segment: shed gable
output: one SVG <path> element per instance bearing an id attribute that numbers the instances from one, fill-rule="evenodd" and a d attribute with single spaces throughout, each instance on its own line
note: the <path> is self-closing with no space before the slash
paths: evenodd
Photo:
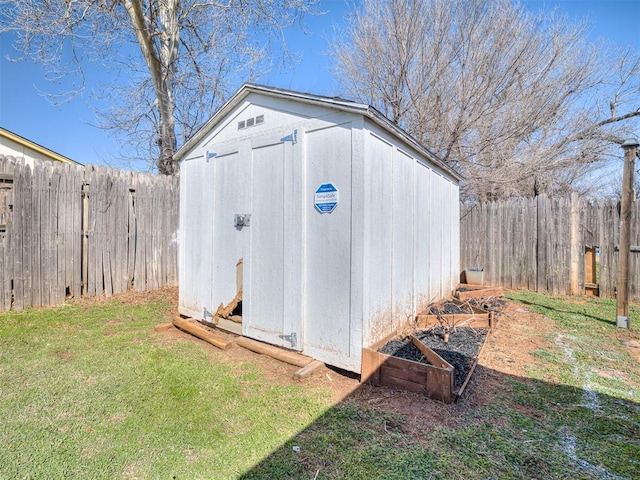
<path id="1" fill-rule="evenodd" d="M 211 125 L 208 132 L 198 144 L 198 149 L 207 148 L 214 144 L 226 143 L 231 140 L 238 141 L 248 137 L 255 137 L 274 131 L 281 131 L 288 132 L 299 126 L 301 120 L 326 118 L 340 111 L 338 109 L 302 103 L 294 100 L 266 96 L 258 93 L 250 93 L 241 103 Z"/>

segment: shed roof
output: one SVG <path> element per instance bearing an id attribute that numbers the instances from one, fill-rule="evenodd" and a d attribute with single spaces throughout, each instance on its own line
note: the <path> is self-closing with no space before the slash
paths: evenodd
<path id="1" fill-rule="evenodd" d="M 256 84 L 247 83 L 242 86 L 214 115 L 211 119 L 206 122 L 176 153 L 175 158 L 179 161 L 194 147 L 230 112 L 236 107 L 251 93 L 256 93 L 268 96 L 293 100 L 304 103 L 329 107 L 343 111 L 360 114 L 368 118 L 393 136 L 408 144 L 431 162 L 459 181 L 462 177 L 435 154 L 415 139 L 396 124 L 392 122 L 372 106 L 337 97 L 329 97 Z"/>

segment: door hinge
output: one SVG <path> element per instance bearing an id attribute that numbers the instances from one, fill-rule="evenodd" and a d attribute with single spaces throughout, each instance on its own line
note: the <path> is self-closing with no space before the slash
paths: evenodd
<path id="1" fill-rule="evenodd" d="M 291 144 L 296 144 L 298 140 L 297 137 L 298 134 L 296 129 L 290 134 L 282 138 L 281 137 L 281 141 L 285 142 L 289 141 L 293 143 Z"/>
<path id="2" fill-rule="evenodd" d="M 203 309 L 203 319 L 202 321 L 206 323 L 213 323 L 213 319 L 214 315 L 213 312 L 208 311 L 208 310 L 205 306 Z M 207 319 L 208 316 L 211 320 L 209 322 Z"/>
<path id="3" fill-rule="evenodd" d="M 297 333 L 292 333 L 289 335 L 280 335 L 279 337 L 283 340 L 291 343 L 291 348 L 296 348 L 297 346 Z"/>

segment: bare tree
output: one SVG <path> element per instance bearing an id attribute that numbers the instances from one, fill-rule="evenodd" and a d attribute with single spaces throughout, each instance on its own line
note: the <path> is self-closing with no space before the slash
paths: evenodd
<path id="1" fill-rule="evenodd" d="M 0 33 L 13 32 L 17 34 L 16 49 L 23 54 L 18 59 L 30 59 L 45 65 L 50 79 L 71 78 L 73 87 L 60 93 L 59 101 L 71 97 L 83 89 L 85 82 L 83 68 L 86 62 L 98 62 L 118 76 L 117 81 L 97 93 L 104 107 L 100 112 L 104 126 L 119 133 L 133 145 L 137 154 L 148 158 L 153 155 L 158 171 L 165 174 L 176 174 L 178 167 L 173 157 L 179 145 L 205 122 L 240 82 L 256 78 L 271 66 L 275 46 L 282 47 L 283 59 L 291 59 L 283 42 L 283 29 L 300 22 L 305 13 L 315 13 L 316 0 L 223 0 L 211 2 L 198 0 L 0 0 Z"/>
<path id="2" fill-rule="evenodd" d="M 637 52 L 607 53 L 605 64 L 600 48 L 586 42 L 586 24 L 575 24 L 553 12 L 535 15 L 510 0 L 366 0 L 353 9 L 345 31 L 332 42 L 330 49 L 335 62 L 335 75 L 349 95 L 373 105 L 466 176 L 464 194 L 483 199 L 526 193 L 552 192 L 573 189 L 591 175 L 593 168 L 606 160 L 610 144 L 624 137 L 625 121 L 640 117 L 640 57 Z"/>

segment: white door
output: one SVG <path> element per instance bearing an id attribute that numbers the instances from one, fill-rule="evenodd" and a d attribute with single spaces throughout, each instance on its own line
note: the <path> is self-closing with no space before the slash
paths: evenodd
<path id="1" fill-rule="evenodd" d="M 203 158 L 184 161 L 181 167 L 180 182 L 180 237 L 179 249 L 180 253 L 179 274 L 179 312 L 184 315 L 190 316 L 198 319 L 211 321 L 212 316 L 211 289 L 213 236 L 211 219 L 214 215 L 213 203 L 210 194 L 212 186 L 211 181 L 214 172 L 213 163 L 207 160 Z"/>
<path id="2" fill-rule="evenodd" d="M 243 334 L 256 339 L 295 350 L 302 349 L 301 286 L 301 209 L 299 203 L 300 180 L 294 177 L 302 171 L 299 162 L 294 162 L 294 151 L 301 148 L 288 138 L 277 138 L 253 141 L 250 155 L 251 163 L 250 226 L 245 230 L 250 234 L 249 255 L 245 256 L 244 274 L 245 278 L 245 299 L 243 303 Z"/>
<path id="3" fill-rule="evenodd" d="M 234 216 L 244 212 L 243 183 L 246 176 L 244 172 L 246 168 L 241 160 L 238 147 L 228 149 L 216 155 L 212 160 L 214 167 L 213 208 L 214 213 L 213 242 L 212 301 L 212 307 L 214 311 L 220 304 L 227 305 L 233 300 L 237 293 L 237 285 L 236 278 L 239 262 L 243 256 L 243 229 L 235 227 Z"/>

